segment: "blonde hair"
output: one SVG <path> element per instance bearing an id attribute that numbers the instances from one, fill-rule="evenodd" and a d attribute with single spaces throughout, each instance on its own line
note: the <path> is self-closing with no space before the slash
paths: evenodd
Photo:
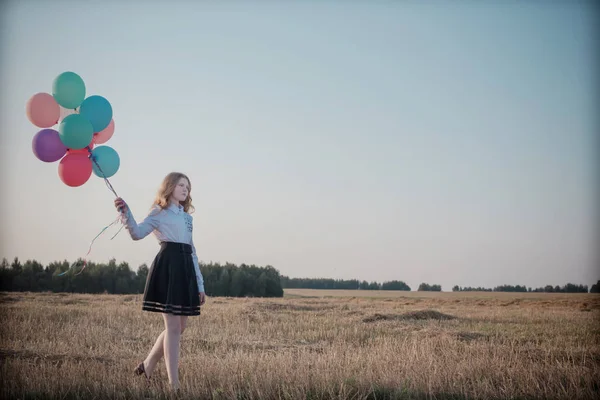
<path id="1" fill-rule="evenodd" d="M 191 183 L 189 178 L 185 174 L 178 172 L 170 172 L 164 179 L 157 193 L 157 195 L 153 205 L 158 206 L 162 209 L 168 208 L 170 201 L 170 196 L 173 194 L 174 190 L 181 178 L 185 178 L 189 185 L 188 195 L 185 201 L 179 203 L 183 206 L 184 211 L 190 213 L 194 211 L 195 209 L 192 204 L 191 191 Z"/>

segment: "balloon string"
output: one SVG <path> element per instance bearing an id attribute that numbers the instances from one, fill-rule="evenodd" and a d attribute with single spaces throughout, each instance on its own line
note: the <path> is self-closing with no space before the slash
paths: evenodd
<path id="1" fill-rule="evenodd" d="M 95 159 L 89 146 L 87 146 L 87 149 L 90 154 L 90 158 L 102 175 L 105 182 L 107 186 L 113 193 L 116 197 L 119 197 L 112 185 L 104 173 L 102 169 Z"/>
<path id="2" fill-rule="evenodd" d="M 83 267 L 76 275 L 81 274 L 85 268 L 87 264 L 87 258 L 91 251 L 93 245 L 96 239 L 100 236 L 109 228 L 120 221 L 120 214 L 115 221 L 108 225 L 103 228 L 100 232 L 91 242 L 88 251 L 83 260 Z M 90 154 L 90 158 L 102 175 L 105 182 L 107 186 L 112 192 L 116 197 L 119 197 L 110 182 L 93 156 L 91 150 L 89 146 L 86 146 L 87 149 Z M 61 276 L 67 273 L 70 269 L 78 263 L 74 262 L 67 270 L 61 273 L 56 276 Z M 122 229 L 124 225 L 122 225 L 115 235 L 112 236 L 110 240 L 112 240 L 119 234 Z"/>
<path id="3" fill-rule="evenodd" d="M 74 275 L 79 275 L 85 268 L 87 264 L 87 258 L 91 252 L 92 247 L 97 238 L 103 234 L 106 230 L 115 224 L 119 222 L 120 218 L 119 216 L 117 219 L 110 224 L 104 227 L 94 238 L 91 242 L 88 251 L 84 257 L 83 262 L 83 267 L 80 272 Z M 57 275 L 57 276 L 61 276 L 66 274 L 69 271 L 78 263 L 74 262 L 67 270 Z M 113 238 L 116 236 L 115 234 Z"/>

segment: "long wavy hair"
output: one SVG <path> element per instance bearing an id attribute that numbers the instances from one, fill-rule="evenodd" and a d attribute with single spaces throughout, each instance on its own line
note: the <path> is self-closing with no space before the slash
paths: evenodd
<path id="1" fill-rule="evenodd" d="M 184 211 L 190 213 L 194 211 L 195 209 L 192 204 L 191 191 L 191 183 L 189 178 L 185 174 L 178 172 L 170 172 L 164 179 L 157 193 L 156 198 L 153 204 L 159 206 L 162 210 L 168 207 L 170 202 L 170 198 L 174 191 L 174 190 L 181 178 L 185 178 L 188 182 L 189 186 L 188 195 L 185 201 L 179 203 L 183 206 Z"/>

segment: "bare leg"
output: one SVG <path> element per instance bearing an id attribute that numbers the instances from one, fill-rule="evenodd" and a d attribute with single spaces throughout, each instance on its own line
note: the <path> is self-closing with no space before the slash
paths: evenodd
<path id="1" fill-rule="evenodd" d="M 144 361 L 144 367 L 147 375 L 149 378 L 152 374 L 157 364 L 163 356 L 163 348 L 164 338 L 167 330 L 163 330 L 157 339 L 152 349 Z"/>
<path id="2" fill-rule="evenodd" d="M 186 327 L 188 316 L 181 316 L 181 333 L 182 335 Z"/>
<path id="3" fill-rule="evenodd" d="M 179 361 L 180 340 L 181 334 L 181 316 L 178 316 L 170 314 L 163 314 L 163 316 L 165 323 L 164 349 L 164 353 L 167 372 L 172 389 L 178 389 L 179 387 L 178 365 Z"/>
<path id="4" fill-rule="evenodd" d="M 144 366 L 147 376 L 150 377 L 155 369 L 157 364 L 164 355 L 164 343 L 166 332 L 165 328 L 158 337 L 152 349 L 144 361 Z M 188 316 L 180 316 L 180 322 L 181 330 L 180 332 L 182 335 L 186 327 L 187 320 Z"/>

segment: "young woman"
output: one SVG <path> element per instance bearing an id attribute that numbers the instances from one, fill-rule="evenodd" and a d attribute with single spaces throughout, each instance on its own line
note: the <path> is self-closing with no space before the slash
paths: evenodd
<path id="1" fill-rule="evenodd" d="M 188 316 L 200 316 L 200 306 L 205 303 L 204 283 L 199 267 L 197 254 L 192 240 L 193 220 L 188 212 L 193 211 L 190 180 L 183 173 L 173 172 L 165 177 L 149 214 L 140 224 L 136 222 L 127 204 L 120 197 L 115 200 L 115 205 L 122 214 L 123 221 L 133 240 L 140 240 L 153 232 L 160 243 L 160 249 L 150 268 L 144 291 L 142 309 L 146 311 L 162 313 L 165 329 L 158 337 L 146 359 L 137 366 L 135 373 L 139 375 L 144 374 L 149 380 L 160 358 L 164 355 L 168 376 L 172 389 L 179 389 L 178 367 L 181 335 L 185 328 Z"/>

